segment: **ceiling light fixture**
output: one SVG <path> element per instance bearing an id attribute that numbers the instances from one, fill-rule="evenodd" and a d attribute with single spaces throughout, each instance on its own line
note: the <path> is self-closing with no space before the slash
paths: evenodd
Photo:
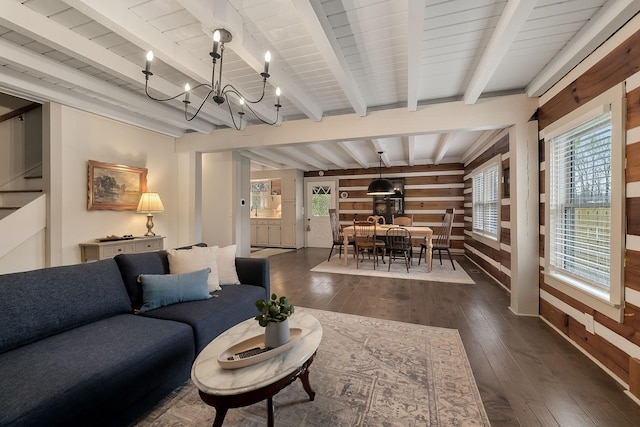
<path id="1" fill-rule="evenodd" d="M 274 121 L 270 122 L 263 119 L 251 108 L 250 104 L 256 104 L 261 102 L 265 95 L 266 83 L 270 75 L 268 71 L 271 58 L 270 51 L 266 52 L 263 72 L 259 74 L 263 81 L 262 93 L 258 100 L 250 100 L 231 84 L 227 83 L 222 87 L 222 73 L 225 44 L 232 40 L 232 35 L 227 29 L 216 29 L 213 34 L 213 49 L 209 54 L 212 58 L 212 84 L 203 83 L 191 88 L 189 84 L 185 84 L 184 91 L 172 97 L 164 98 L 156 98 L 148 93 L 148 80 L 153 74 L 151 70 L 151 63 L 153 59 L 153 52 L 149 51 L 147 55 L 145 68 L 142 72 L 145 76 L 145 93 L 151 99 L 161 102 L 171 101 L 184 95 L 183 101 L 184 105 L 185 119 L 190 121 L 197 117 L 209 97 L 218 105 L 223 104 L 226 100 L 234 127 L 239 131 L 242 127 L 245 106 L 260 122 L 270 125 L 277 125 L 279 118 L 280 100 L 281 92 L 279 86 L 276 90 L 276 117 Z M 193 115 L 189 116 L 188 109 L 190 102 L 190 94 L 192 90 L 196 90 L 204 86 L 210 90 Z M 229 95 L 235 96 L 238 100 L 241 109 L 237 114 L 241 117 L 238 125 L 229 101 Z M 216 80 L 216 63 L 220 58 L 220 65 Z"/>
<path id="2" fill-rule="evenodd" d="M 379 166 L 380 174 L 379 179 L 375 179 L 368 185 L 367 195 L 388 195 L 395 194 L 394 184 L 388 179 L 383 179 L 381 175 L 382 162 L 382 158 L 383 150 L 378 152 L 380 160 Z"/>

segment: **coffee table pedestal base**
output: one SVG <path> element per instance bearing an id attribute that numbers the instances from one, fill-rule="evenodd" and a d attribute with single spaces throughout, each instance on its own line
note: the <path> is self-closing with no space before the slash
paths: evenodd
<path id="1" fill-rule="evenodd" d="M 261 401 L 266 399 L 267 403 L 268 421 L 268 427 L 274 427 L 273 396 L 300 377 L 304 389 L 309 396 L 310 401 L 314 400 L 315 394 L 309 382 L 309 368 L 315 356 L 315 352 L 302 366 L 290 374 L 275 382 L 264 387 L 244 393 L 233 395 L 211 395 L 199 390 L 200 397 L 203 401 L 216 409 L 216 416 L 212 427 L 221 427 L 227 412 L 229 408 L 235 408 L 247 406 Z"/>

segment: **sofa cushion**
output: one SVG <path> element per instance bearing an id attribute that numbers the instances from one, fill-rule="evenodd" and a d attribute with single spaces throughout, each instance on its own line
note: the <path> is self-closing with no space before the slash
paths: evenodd
<path id="1" fill-rule="evenodd" d="M 218 274 L 217 261 L 218 247 L 199 247 L 195 246 L 187 250 L 172 249 L 167 251 L 170 273 L 173 274 L 181 274 L 200 270 L 204 268 L 209 269 L 208 278 L 208 287 L 210 292 L 214 292 L 220 290 Z"/>
<path id="2" fill-rule="evenodd" d="M 181 323 L 147 318 L 130 314 L 124 314 L 99 321 L 47 338 L 0 355 L 0 375 L 3 385 L 0 389 L 0 425 L 45 425 L 49 426 L 90 425 L 105 425 L 112 418 L 168 381 L 172 382 L 173 388 L 188 379 L 194 355 L 193 334 L 191 328 Z"/>
<path id="3" fill-rule="evenodd" d="M 267 298 L 266 288 L 250 285 L 223 285 L 222 290 L 217 292 L 218 297 L 206 300 L 187 302 L 163 307 L 143 313 L 142 316 L 172 320 L 188 324 L 193 328 L 196 346 L 196 353 L 198 353 L 217 336 L 229 328 L 249 318 L 254 317 L 258 314 L 255 304 L 255 300 Z"/>
<path id="4" fill-rule="evenodd" d="M 130 304 L 118 268 L 113 258 L 92 263 L 49 268 L 10 274 L 0 275 L 0 342 L 0 353 L 61 332 L 101 319 L 130 311 Z"/>
<path id="5" fill-rule="evenodd" d="M 181 274 L 157 275 L 150 275 L 144 274 L 140 275 L 140 279 L 143 290 L 143 304 L 140 310 L 142 312 L 148 311 L 163 306 L 182 302 L 206 299 L 210 298 L 207 280 L 209 273 L 208 268 L 203 270 Z"/>
<path id="6" fill-rule="evenodd" d="M 217 263 L 219 282 L 222 285 L 237 284 L 241 284 L 236 269 L 236 255 L 237 245 L 229 245 L 218 250 Z"/>
<path id="7" fill-rule="evenodd" d="M 154 274 L 156 275 L 169 273 L 169 266 L 166 251 L 131 254 L 121 254 L 116 256 L 115 260 L 118 266 L 128 294 L 130 299 L 130 310 L 139 309 L 143 305 L 142 288 L 137 278 L 142 274 Z"/>

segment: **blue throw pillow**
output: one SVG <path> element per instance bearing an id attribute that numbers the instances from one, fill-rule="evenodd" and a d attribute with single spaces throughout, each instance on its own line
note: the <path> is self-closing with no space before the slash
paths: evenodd
<path id="1" fill-rule="evenodd" d="M 139 312 L 144 312 L 167 305 L 183 302 L 206 299 L 210 298 L 207 281 L 209 273 L 209 269 L 203 269 L 198 271 L 181 274 L 150 275 L 144 274 L 140 275 L 140 279 L 142 286 L 143 304 Z"/>

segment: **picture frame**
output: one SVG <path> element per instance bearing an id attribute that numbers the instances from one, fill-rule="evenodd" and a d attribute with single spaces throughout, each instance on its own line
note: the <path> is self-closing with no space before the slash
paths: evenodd
<path id="1" fill-rule="evenodd" d="M 140 198 L 142 193 L 147 191 L 147 169 L 107 163 L 90 160 L 88 162 L 88 199 L 87 210 L 136 210 Z"/>

